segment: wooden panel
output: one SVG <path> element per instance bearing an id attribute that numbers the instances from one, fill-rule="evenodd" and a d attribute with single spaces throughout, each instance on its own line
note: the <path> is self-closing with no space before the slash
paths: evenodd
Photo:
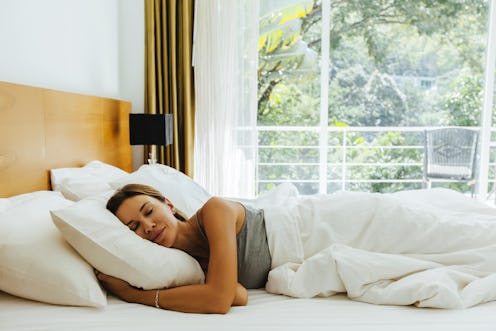
<path id="1" fill-rule="evenodd" d="M 39 162 L 44 159 L 44 142 L 42 138 L 44 135 L 42 101 L 42 95 L 41 90 L 27 87 L 20 89 L 12 85 L 0 84 L 0 191 L 3 196 L 13 193 L 25 192 L 25 190 L 33 190 L 46 185 L 45 176 L 39 174 Z"/>
<path id="2" fill-rule="evenodd" d="M 99 98 L 69 94 L 63 92 L 47 90 L 43 92 L 43 104 L 45 112 L 46 146 L 47 162 L 56 167 L 60 167 L 65 164 L 81 165 L 87 161 L 91 161 L 92 157 L 100 155 L 100 145 L 102 144 L 101 119 L 101 102 Z"/>
<path id="3" fill-rule="evenodd" d="M 0 198 L 17 194 L 49 189 L 49 170 L 53 168 L 81 166 L 92 160 L 100 160 L 128 171 L 132 171 L 132 156 L 129 138 L 128 117 L 131 107 L 129 102 L 32 87 L 16 84 L 0 82 Z"/>
<path id="4" fill-rule="evenodd" d="M 121 101 L 106 99 L 102 99 L 102 118 L 103 146 L 106 148 L 102 152 L 101 160 L 108 163 L 112 162 L 112 160 L 122 160 L 120 167 L 128 171 L 132 171 L 132 157 L 128 157 L 132 153 L 129 141 L 129 114 L 131 111 L 131 103 Z M 124 162 L 129 162 L 125 164 Z"/>

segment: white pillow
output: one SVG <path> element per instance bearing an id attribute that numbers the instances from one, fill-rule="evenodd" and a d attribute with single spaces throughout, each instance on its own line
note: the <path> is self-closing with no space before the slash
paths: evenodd
<path id="1" fill-rule="evenodd" d="M 103 193 L 111 190 L 109 182 L 130 174 L 116 167 L 97 160 L 87 163 L 84 167 L 63 168 L 51 169 L 50 175 L 52 190 L 61 192 L 66 198 L 74 201 L 78 201 L 86 197 Z"/>
<path id="2" fill-rule="evenodd" d="M 143 165 L 136 171 L 129 175 L 120 178 L 114 181 L 110 182 L 111 188 L 117 189 L 127 184 L 137 183 L 138 184 L 145 184 L 153 187 L 158 190 L 173 203 L 176 209 L 179 213 L 188 218 L 194 215 L 196 212 L 211 196 L 205 189 L 189 177 L 173 168 L 159 164 L 153 165 Z"/>
<path id="3" fill-rule="evenodd" d="M 0 198 L 0 213 L 1 213 L 13 207 L 40 197 L 40 198 L 47 197 L 60 197 L 60 193 L 54 194 L 50 193 L 50 191 L 35 191 L 37 192 L 32 192 L 24 194 L 13 196 L 9 198 Z"/>
<path id="4" fill-rule="evenodd" d="M 82 200 L 69 207 L 58 210 L 52 211 L 52 219 L 65 238 L 86 260 L 98 270 L 126 281 L 137 288 L 152 289 L 202 283 L 204 280 L 204 274 L 199 264 L 194 258 L 182 251 L 171 248 L 167 248 L 141 238 L 123 224 L 109 211 L 105 207 L 106 202 L 113 191 L 106 194 L 90 197 Z"/>
<path id="5" fill-rule="evenodd" d="M 0 289 L 13 295 L 30 299 L 54 304 L 101 307 L 107 305 L 106 296 L 99 284 L 94 274 L 93 269 L 64 239 L 52 222 L 49 209 L 66 207 L 74 203 L 62 197 L 60 192 L 40 191 L 35 193 L 25 194 L 0 200 L 1 209 L 0 214 Z"/>

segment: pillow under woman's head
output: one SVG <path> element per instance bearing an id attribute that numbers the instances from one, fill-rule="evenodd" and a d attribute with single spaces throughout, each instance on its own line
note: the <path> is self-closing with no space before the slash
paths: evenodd
<path id="1" fill-rule="evenodd" d="M 194 258 L 179 250 L 172 248 L 167 248 L 141 238 L 129 229 L 114 215 L 105 207 L 108 199 L 115 191 L 111 191 L 105 194 L 84 199 L 71 206 L 51 212 L 55 224 L 69 243 L 93 266 L 100 271 L 124 280 L 134 286 L 146 289 L 151 289 L 177 286 L 200 283 L 204 282 L 204 274 L 199 264 Z"/>

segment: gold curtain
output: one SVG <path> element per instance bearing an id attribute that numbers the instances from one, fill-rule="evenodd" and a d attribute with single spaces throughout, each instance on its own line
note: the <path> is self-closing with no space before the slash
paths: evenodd
<path id="1" fill-rule="evenodd" d="M 145 58 L 145 113 L 158 114 L 169 113 L 173 115 L 174 123 L 174 144 L 166 147 L 160 145 L 157 149 L 157 158 L 158 162 L 175 168 L 190 176 L 193 176 L 194 121 L 195 104 L 194 99 L 194 85 L 192 65 L 192 44 L 193 34 L 194 0 L 145 0 L 145 41 L 146 45 Z M 144 151 L 148 156 L 149 147 Z"/>

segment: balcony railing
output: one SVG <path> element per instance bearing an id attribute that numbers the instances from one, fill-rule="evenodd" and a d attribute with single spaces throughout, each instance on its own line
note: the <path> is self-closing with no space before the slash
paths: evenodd
<path id="1" fill-rule="evenodd" d="M 258 128 L 259 143 L 258 148 L 257 186 L 259 194 L 282 182 L 291 182 L 297 186 L 302 194 L 325 193 L 341 190 L 359 190 L 389 192 L 405 189 L 423 188 L 424 142 L 424 130 L 435 127 L 326 127 L 273 127 L 263 126 Z M 495 156 L 490 155 L 489 191 L 495 183 L 494 162 Z M 444 182 L 439 185 L 469 192 L 470 188 L 462 183 L 448 183 Z"/>

